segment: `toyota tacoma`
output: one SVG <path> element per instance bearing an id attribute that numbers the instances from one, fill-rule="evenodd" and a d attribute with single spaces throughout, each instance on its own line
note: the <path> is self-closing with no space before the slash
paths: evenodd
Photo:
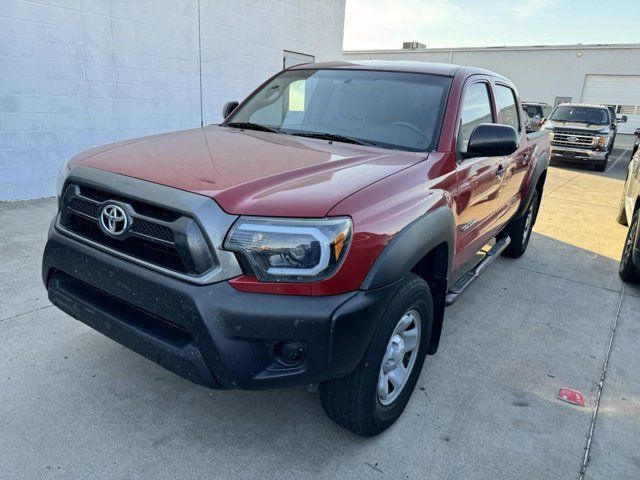
<path id="1" fill-rule="evenodd" d="M 375 435 L 390 426 L 402 413 L 415 387 L 426 355 L 437 352 L 445 311 L 499 254 L 518 258 L 527 248 L 544 186 L 549 156 L 547 134 L 526 134 L 522 109 L 512 82 L 490 71 L 442 64 L 373 61 L 305 64 L 277 73 L 242 102 L 225 104 L 222 124 L 152 136 L 99 147 L 76 156 L 61 168 L 58 183 L 58 211 L 51 226 L 43 258 L 42 275 L 51 302 L 73 317 L 171 371 L 198 384 L 217 389 L 263 389 L 318 384 L 322 407 L 335 422 L 360 435 Z"/>

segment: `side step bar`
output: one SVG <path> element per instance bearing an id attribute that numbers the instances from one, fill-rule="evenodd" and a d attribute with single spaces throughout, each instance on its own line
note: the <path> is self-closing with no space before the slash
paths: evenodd
<path id="1" fill-rule="evenodd" d="M 507 248 L 511 241 L 510 237 L 505 234 L 500 234 L 496 239 L 495 244 L 491 247 L 482 260 L 460 278 L 456 282 L 448 291 L 445 300 L 445 306 L 449 306 L 455 303 L 464 291 L 484 272 L 486 268 L 494 262 L 503 251 Z"/>

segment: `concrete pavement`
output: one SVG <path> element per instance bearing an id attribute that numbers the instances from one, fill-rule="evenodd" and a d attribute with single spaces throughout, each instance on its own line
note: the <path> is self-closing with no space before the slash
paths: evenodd
<path id="1" fill-rule="evenodd" d="M 640 287 L 623 287 L 617 276 L 617 265 L 626 230 L 614 221 L 627 159 L 623 157 L 604 174 L 556 165 L 550 172 L 538 222 L 528 252 L 519 260 L 501 259 L 448 310 L 440 351 L 428 359 L 406 413 L 390 430 L 372 439 L 358 438 L 326 419 L 316 396 L 300 388 L 266 392 L 212 391 L 190 384 L 84 326 L 49 305 L 40 280 L 39 261 L 55 202 L 51 199 L 0 205 L 0 468 L 0 479 L 83 478 L 297 478 L 524 479 L 579 478 L 592 421 L 594 406 L 614 323 L 616 327 L 585 475 L 585 479 L 640 479 L 640 384 L 637 373 L 640 362 Z M 572 406 L 555 398 L 562 385 L 583 391 L 587 407 Z"/>

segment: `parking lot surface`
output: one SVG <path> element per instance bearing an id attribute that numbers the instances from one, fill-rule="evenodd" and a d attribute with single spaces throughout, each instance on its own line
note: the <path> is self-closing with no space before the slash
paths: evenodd
<path id="1" fill-rule="evenodd" d="M 615 220 L 629 153 L 623 146 L 614 152 L 609 170 L 602 174 L 575 166 L 559 165 L 550 169 L 538 222 L 527 253 L 520 260 L 500 259 L 447 312 L 439 353 L 428 359 L 406 412 L 391 429 L 372 439 L 359 438 L 334 424 L 324 415 L 316 395 L 301 388 L 262 392 L 212 391 L 186 382 L 69 317 L 50 305 L 40 279 L 40 258 L 56 202 L 49 199 L 0 205 L 0 479 L 80 478 L 84 479 L 143 478 L 265 478 L 556 479 L 580 478 L 587 444 L 591 445 L 584 479 L 639 479 L 640 471 L 640 288 L 621 284 L 616 271 L 626 231 Z M 560 387 L 575 388 L 585 395 L 586 407 L 574 406 L 556 399 Z M 606 359 L 608 363 L 594 425 L 594 410 Z"/>

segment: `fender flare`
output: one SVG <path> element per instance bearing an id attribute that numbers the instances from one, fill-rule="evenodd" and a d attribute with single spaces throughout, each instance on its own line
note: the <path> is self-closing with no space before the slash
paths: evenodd
<path id="1" fill-rule="evenodd" d="M 426 213 L 405 227 L 393 237 L 380 254 L 364 280 L 361 289 L 366 290 L 379 288 L 396 282 L 403 278 L 421 259 L 436 247 L 444 242 L 448 245 L 447 274 L 451 271 L 455 242 L 456 223 L 453 212 L 449 206 L 444 206 Z"/>
<path id="2" fill-rule="evenodd" d="M 548 152 L 544 152 L 540 157 L 534 169 L 529 182 L 528 183 L 529 187 L 523 200 L 516 214 L 513 218 L 520 218 L 526 211 L 536 189 L 537 183 L 544 172 L 547 171 L 549 163 L 549 156 Z"/>

